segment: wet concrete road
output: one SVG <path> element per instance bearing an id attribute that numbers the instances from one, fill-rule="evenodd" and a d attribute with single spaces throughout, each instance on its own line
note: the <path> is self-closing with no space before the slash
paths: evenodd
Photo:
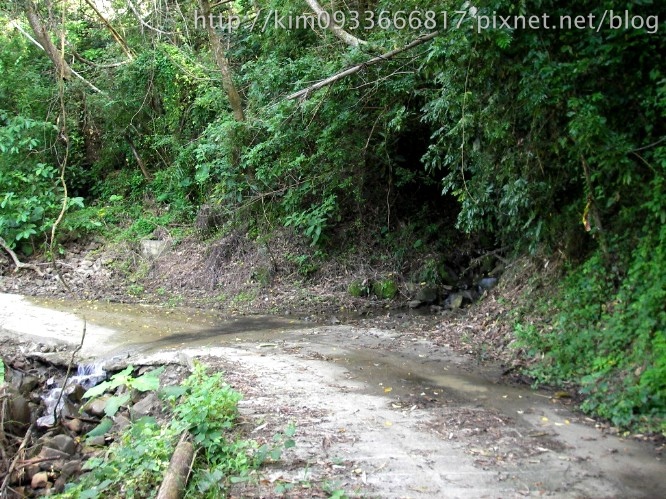
<path id="1" fill-rule="evenodd" d="M 181 361 L 195 357 L 220 360 L 233 377 L 253 380 L 242 409 L 247 418 L 294 418 L 300 430 L 291 464 L 279 471 L 281 479 L 299 480 L 303 469 L 293 463 L 307 463 L 308 479 L 336 479 L 346 491 L 374 497 L 666 497 L 666 465 L 650 446 L 603 434 L 581 416 L 544 393 L 501 384 L 498 369 L 477 367 L 470 360 L 409 333 L 341 325 L 319 326 L 290 318 L 252 316 L 227 319 L 213 312 L 91 302 L 32 301 L 16 295 L 0 295 L 0 327 L 5 334 L 41 341 L 80 342 L 84 315 L 87 323 L 83 355 L 100 360 L 140 363 Z"/>

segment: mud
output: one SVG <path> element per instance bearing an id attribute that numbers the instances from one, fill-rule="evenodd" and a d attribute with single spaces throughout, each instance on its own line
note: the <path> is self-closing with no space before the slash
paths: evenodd
<path id="1" fill-rule="evenodd" d="M 246 395 L 241 405 L 245 424 L 252 436 L 278 431 L 291 421 L 297 424 L 297 447 L 285 455 L 281 465 L 268 469 L 258 484 L 234 492 L 243 497 L 273 496 L 276 484 L 290 485 L 292 496 L 307 497 L 313 489 L 345 490 L 347 494 L 380 497 L 666 497 L 665 466 L 659 450 L 640 442 L 602 433 L 591 420 L 569 409 L 566 398 L 555 398 L 553 394 L 505 384 L 499 367 L 481 367 L 470 358 L 432 342 L 416 328 L 385 329 L 350 325 L 319 325 L 289 317 L 255 316 L 228 318 L 214 312 L 90 302 L 41 301 L 39 305 L 16 295 L 0 295 L 0 326 L 5 335 L 79 344 L 84 314 L 87 322 L 83 352 L 86 357 L 135 363 L 187 363 L 196 358 L 226 372 L 227 380 Z"/>

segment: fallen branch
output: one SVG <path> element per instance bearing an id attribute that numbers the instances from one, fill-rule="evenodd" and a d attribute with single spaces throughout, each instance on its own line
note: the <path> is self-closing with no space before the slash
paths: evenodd
<path id="1" fill-rule="evenodd" d="M 389 59 L 416 46 L 424 43 L 436 37 L 440 33 L 436 31 L 420 37 L 401 48 L 393 50 L 362 63 L 355 65 L 325 79 L 315 83 L 306 88 L 291 94 L 286 97 L 287 100 L 300 99 L 306 99 L 310 93 L 329 85 L 345 77 L 358 72 L 367 67 Z"/>
<path id="2" fill-rule="evenodd" d="M 319 20 L 327 20 L 328 27 L 336 37 L 345 43 L 353 47 L 356 47 L 367 44 L 367 42 L 354 36 L 335 23 L 332 16 L 325 10 L 321 6 L 316 0 L 305 0 L 306 2 L 314 12 Z"/>
<path id="3" fill-rule="evenodd" d="M 193 445 L 189 440 L 188 432 L 184 432 L 181 437 L 171 458 L 170 463 L 157 495 L 157 499 L 180 499 L 184 496 L 185 490 L 194 458 L 194 449 Z"/>
<path id="4" fill-rule="evenodd" d="M 10 465 L 7 471 L 7 473 L 0 487 L 0 498 L 7 498 L 7 488 L 9 484 L 11 476 L 19 460 L 22 451 L 30 439 L 33 430 L 35 426 L 35 423 L 32 423 L 28 429 L 17 451 L 15 456 Z"/>
<path id="5" fill-rule="evenodd" d="M 86 334 L 87 324 L 86 318 L 84 316 L 83 321 L 83 327 L 81 340 L 78 346 L 74 350 L 71 355 L 70 361 L 68 365 L 64 381 L 54 408 L 53 417 L 54 415 L 54 424 L 59 420 L 58 416 L 57 411 L 71 373 L 72 368 L 76 354 L 82 349 Z"/>
<path id="6" fill-rule="evenodd" d="M 15 272 L 22 268 L 30 269 L 36 272 L 42 278 L 44 274 L 37 266 L 20 262 L 15 252 L 13 251 L 2 237 L 0 237 L 0 246 L 9 254 L 13 261 L 15 265 Z"/>

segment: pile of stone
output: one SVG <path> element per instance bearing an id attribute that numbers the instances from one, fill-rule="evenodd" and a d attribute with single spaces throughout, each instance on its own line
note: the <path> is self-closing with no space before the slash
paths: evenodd
<path id="1" fill-rule="evenodd" d="M 161 403 L 155 392 L 132 393 L 128 403 L 110 417 L 106 415 L 106 405 L 110 395 L 84 400 L 83 395 L 93 382 L 100 382 L 107 376 L 93 370 L 92 374 L 71 376 L 63 391 L 61 387 L 65 380 L 64 360 L 71 356 L 68 352 L 42 351 L 54 348 L 34 345 L 26 354 L 16 349 L 10 355 L 4 354 L 8 350 L 3 343 L 2 367 L 4 371 L 4 380 L 0 380 L 0 444 L 2 451 L 0 458 L 0 497 L 38 497 L 63 491 L 66 484 L 75 480 L 81 474 L 86 460 L 105 452 L 105 447 L 115 440 L 119 433 L 133 421 L 147 415 L 153 415 L 161 412 Z M 118 387 L 121 391 L 127 387 Z"/>

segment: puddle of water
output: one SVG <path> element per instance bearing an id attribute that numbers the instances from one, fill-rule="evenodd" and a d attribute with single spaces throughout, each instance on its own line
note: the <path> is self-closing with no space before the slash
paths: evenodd
<path id="1" fill-rule="evenodd" d="M 489 369 L 485 372 L 480 369 L 474 376 L 455 365 L 460 359 L 446 351 L 433 352 L 431 345 L 415 341 L 408 353 L 396 354 L 379 349 L 382 341 L 391 342 L 395 338 L 379 330 L 365 338 L 352 330 L 349 326 L 317 327 L 296 319 L 271 316 L 258 316 L 226 317 L 216 312 L 179 308 L 169 309 L 148 305 L 33 298 L 32 302 L 41 306 L 85 316 L 88 322 L 113 329 L 113 337 L 108 341 L 116 347 L 103 357 L 116 356 L 120 353 L 151 353 L 188 348 L 220 346 L 253 346 L 279 343 L 283 345 L 309 349 L 335 362 L 346 366 L 352 378 L 366 383 L 371 393 L 405 397 L 423 393 L 429 396 L 452 400 L 486 400 L 502 406 L 514 406 L 516 400 L 530 400 L 535 393 L 526 389 L 493 384 L 499 374 Z"/>
<path id="2" fill-rule="evenodd" d="M 247 316 L 228 318 L 214 311 L 204 311 L 192 309 L 167 309 L 150 305 L 125 304 L 91 301 L 62 300 L 38 298 L 30 298 L 31 302 L 42 307 L 75 314 L 90 323 L 110 329 L 113 337 L 107 340 L 115 346 L 108 354 L 118 354 L 123 352 L 152 351 L 163 349 L 226 344 L 235 342 L 237 336 L 251 342 L 265 342 L 274 340 L 276 335 L 283 332 L 304 327 L 304 323 L 298 320 L 271 316 Z"/>

